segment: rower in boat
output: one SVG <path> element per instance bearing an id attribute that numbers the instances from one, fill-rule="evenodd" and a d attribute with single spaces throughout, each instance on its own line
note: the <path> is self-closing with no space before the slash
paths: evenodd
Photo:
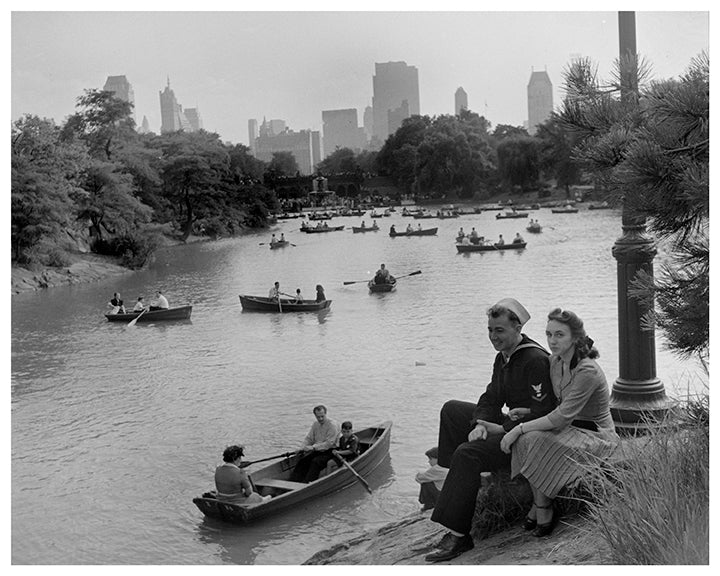
<path id="1" fill-rule="evenodd" d="M 513 240 L 513 244 L 524 243 L 525 241 L 518 231 L 515 237 Z"/>
<path id="2" fill-rule="evenodd" d="M 377 270 L 375 274 L 374 279 L 375 284 L 385 284 L 390 283 L 391 276 L 389 272 L 384 263 L 380 264 L 380 269 Z"/>
<path id="3" fill-rule="evenodd" d="M 312 410 L 316 420 L 312 425 L 300 448 L 303 454 L 293 470 L 289 481 L 309 483 L 318 478 L 320 473 L 333 456 L 332 452 L 340 432 L 334 421 L 327 417 L 327 408 L 323 405 L 318 405 Z"/>
<path id="4" fill-rule="evenodd" d="M 159 289 L 155 293 L 155 298 L 151 299 L 149 311 L 167 309 L 169 308 L 169 303 L 167 299 Z"/>
<path id="5" fill-rule="evenodd" d="M 275 234 L 273 233 L 271 238 L 270 241 L 270 245 L 272 246 L 276 244 L 277 244 L 278 241 Z"/>
<path id="6" fill-rule="evenodd" d="M 112 314 L 123 314 L 127 312 L 125 308 L 120 293 L 115 292 L 113 298 L 109 301 L 108 306 L 112 308 Z"/>
<path id="7" fill-rule="evenodd" d="M 497 243 L 498 246 L 503 246 L 505 243 L 502 233 L 501 235 L 500 233 L 499 238 L 499 239 Z"/>
<path id="8" fill-rule="evenodd" d="M 412 225 L 409 223 L 406 229 L 407 234 L 408 233 L 412 233 L 413 231 Z"/>

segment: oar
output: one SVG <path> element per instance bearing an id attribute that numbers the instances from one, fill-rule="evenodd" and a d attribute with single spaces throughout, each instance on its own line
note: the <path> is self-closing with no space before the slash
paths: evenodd
<path id="1" fill-rule="evenodd" d="M 343 282 L 343 285 L 349 285 L 357 283 L 367 283 L 368 281 L 368 279 L 364 279 L 366 280 L 356 281 L 347 281 Z"/>
<path id="2" fill-rule="evenodd" d="M 361 482 L 368 491 L 370 493 L 372 493 L 372 490 L 365 479 L 350 466 L 350 465 L 341 455 L 337 454 L 337 458 L 341 461 L 343 465 L 351 471 Z"/>
<path id="3" fill-rule="evenodd" d="M 140 317 L 147 311 L 147 308 L 146 308 L 142 310 L 139 315 L 134 318 L 133 320 L 128 323 L 127 327 L 131 327 L 135 325 Z"/>
<path id="4" fill-rule="evenodd" d="M 396 276 L 395 279 L 403 278 L 416 275 L 421 274 L 421 270 L 420 270 L 404 275 L 400 276 Z"/>
<path id="5" fill-rule="evenodd" d="M 280 458 L 287 458 L 296 454 L 297 454 L 297 450 L 292 452 L 288 452 L 281 454 L 273 456 L 268 457 L 261 459 L 243 463 L 247 466 L 262 462 Z"/>

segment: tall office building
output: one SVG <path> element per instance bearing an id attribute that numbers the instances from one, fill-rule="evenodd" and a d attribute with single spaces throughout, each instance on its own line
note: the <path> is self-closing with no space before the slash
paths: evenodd
<path id="1" fill-rule="evenodd" d="M 196 108 L 186 108 L 184 111 L 185 116 L 189 123 L 191 127 L 191 131 L 198 131 L 203 129 L 203 124 L 202 119 L 199 112 L 199 108 L 195 107 Z"/>
<path id="2" fill-rule="evenodd" d="M 117 98 L 133 104 L 133 118 L 135 118 L 134 105 L 134 92 L 132 86 L 127 79 L 125 75 L 121 75 L 117 76 L 108 76 L 102 90 L 112 92 Z"/>
<path id="3" fill-rule="evenodd" d="M 365 135 L 363 129 L 358 126 L 358 115 L 356 109 L 343 109 L 339 110 L 330 110 L 322 111 L 323 129 L 323 143 L 328 155 L 332 154 L 337 148 L 349 148 L 354 151 L 358 151 L 364 148 L 366 143 Z"/>
<path id="4" fill-rule="evenodd" d="M 365 133 L 365 137 L 366 141 L 370 141 L 372 137 L 373 123 L 373 110 L 371 106 L 366 106 L 363 116 L 363 129 Z"/>
<path id="5" fill-rule="evenodd" d="M 529 134 L 534 135 L 536 131 L 536 127 L 548 119 L 553 111 L 553 88 L 549 77 L 546 71 L 537 72 L 533 70 L 527 87 L 528 115 L 528 121 L 527 125 Z"/>
<path id="6" fill-rule="evenodd" d="M 391 132 L 388 124 L 391 110 L 396 123 L 398 109 L 403 109 L 403 101 L 407 102 L 407 116 L 420 114 L 418 70 L 415 66 L 408 66 L 404 61 L 399 62 L 375 63 L 375 74 L 373 78 L 373 96 L 372 100 L 373 120 L 373 139 L 376 144 L 382 145 Z"/>
<path id="7" fill-rule="evenodd" d="M 459 115 L 462 110 L 468 110 L 468 101 L 467 94 L 463 88 L 459 87 L 455 93 L 455 115 Z"/>
<path id="8" fill-rule="evenodd" d="M 174 93 L 170 86 L 170 82 L 168 77 L 168 83 L 164 90 L 159 93 L 160 97 L 161 113 L 161 134 L 169 133 L 181 130 L 190 132 L 195 130 L 186 116 L 181 105 L 177 101 Z M 199 113 L 197 119 L 199 123 Z"/>
<path id="9" fill-rule="evenodd" d="M 146 116 L 143 116 L 143 119 L 140 127 L 137 131 L 142 134 L 149 133 L 150 129 L 149 122 Z"/>
<path id="10" fill-rule="evenodd" d="M 259 135 L 258 127 L 258 123 L 256 119 L 248 119 L 248 133 L 249 147 L 252 154 L 256 153 L 255 152 L 255 140 Z"/>
<path id="11" fill-rule="evenodd" d="M 255 150 L 254 154 L 256 158 L 265 162 L 271 162 L 274 152 L 291 152 L 295 158 L 300 172 L 305 175 L 311 175 L 319 159 L 315 158 L 315 153 L 319 154 L 319 132 L 313 132 L 309 130 L 293 131 L 286 127 L 280 134 L 271 133 L 270 124 L 264 121 L 259 130 L 259 135 L 255 140 Z"/>

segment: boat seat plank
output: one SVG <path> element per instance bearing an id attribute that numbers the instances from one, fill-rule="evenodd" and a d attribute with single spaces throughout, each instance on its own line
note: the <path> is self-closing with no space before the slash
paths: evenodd
<path id="1" fill-rule="evenodd" d="M 283 489 L 290 490 L 294 490 L 302 488 L 307 487 L 307 484 L 298 482 L 295 482 L 278 479 L 261 479 L 256 481 L 256 486 L 270 487 Z"/>

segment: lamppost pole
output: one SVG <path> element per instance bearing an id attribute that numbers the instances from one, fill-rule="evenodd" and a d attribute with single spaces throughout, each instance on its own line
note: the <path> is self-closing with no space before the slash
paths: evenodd
<path id="1" fill-rule="evenodd" d="M 617 262 L 618 297 L 619 375 L 612 388 L 610 407 L 618 431 L 633 431 L 644 428 L 647 422 L 660 419 L 671 405 L 666 396 L 663 384 L 656 374 L 655 337 L 654 329 L 643 328 L 641 321 L 652 305 L 643 302 L 629 294 L 631 284 L 639 273 L 643 272 L 653 279 L 653 260 L 657 252 L 654 239 L 647 234 L 644 216 L 636 213 L 625 203 L 622 214 L 622 235 L 616 241 L 611 251 Z M 618 12 L 620 57 L 621 101 L 629 104 L 638 98 L 637 60 L 634 12 Z"/>

